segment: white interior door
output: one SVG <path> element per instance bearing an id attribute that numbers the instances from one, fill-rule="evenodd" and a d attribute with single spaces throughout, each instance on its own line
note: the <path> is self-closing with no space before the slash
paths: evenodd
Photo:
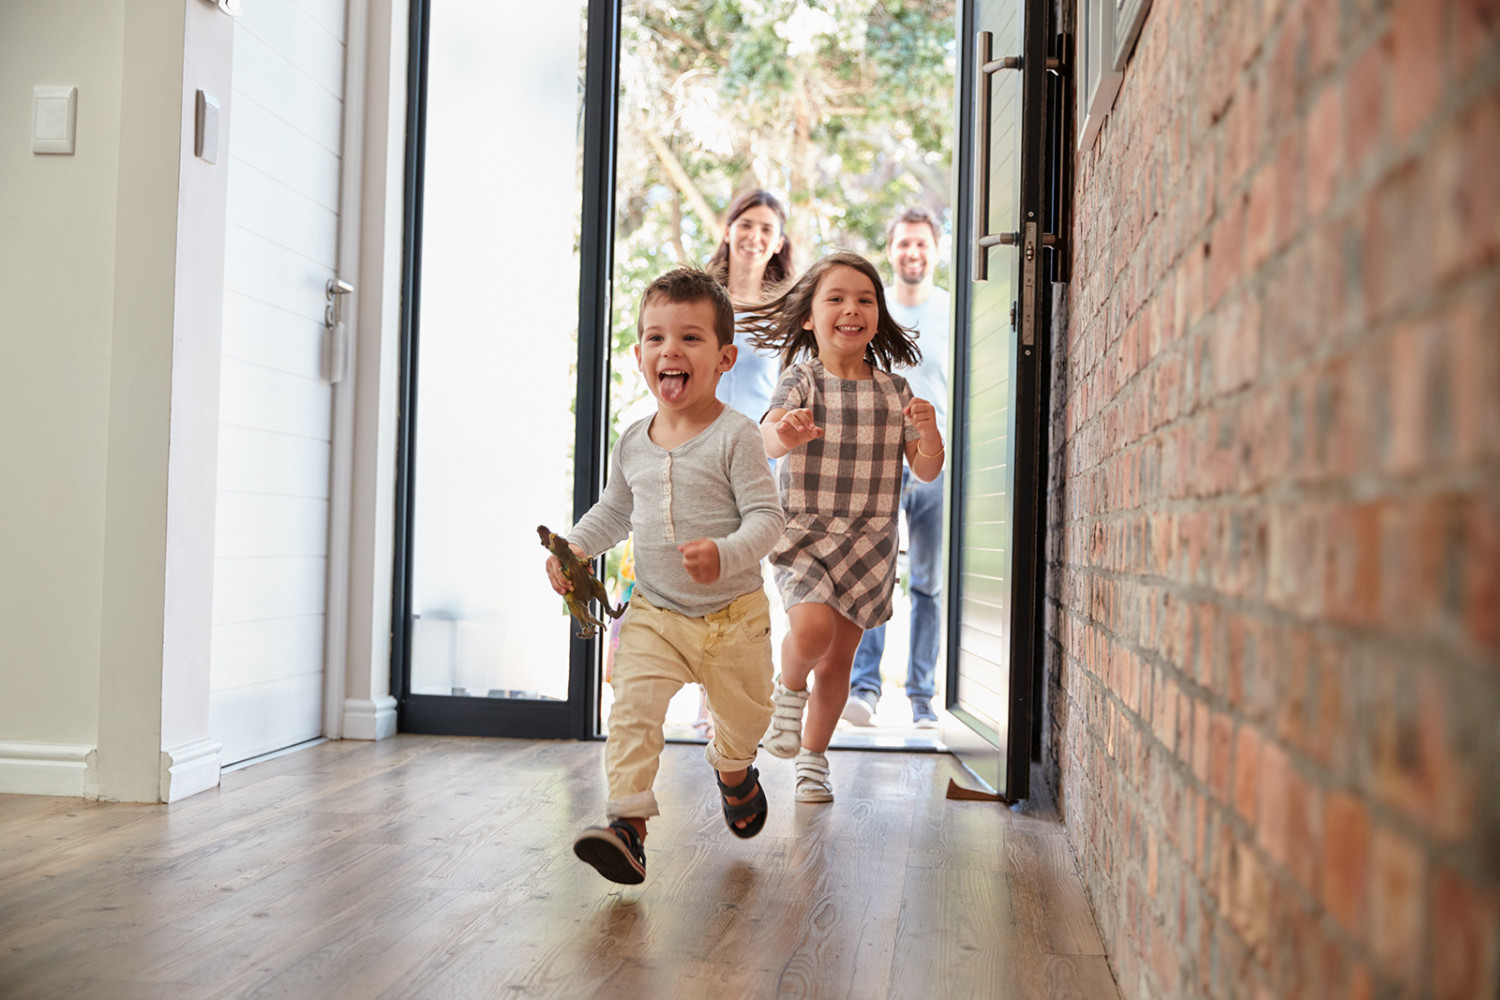
<path id="1" fill-rule="evenodd" d="M 326 282 L 337 276 L 346 0 L 253 0 L 236 21 L 228 161 L 228 194 L 210 711 L 211 735 L 222 743 L 226 765 L 317 737 L 323 726 L 333 389 L 322 371 Z"/>

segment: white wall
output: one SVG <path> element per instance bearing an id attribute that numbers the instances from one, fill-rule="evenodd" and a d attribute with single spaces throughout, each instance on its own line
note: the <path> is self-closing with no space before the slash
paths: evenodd
<path id="1" fill-rule="evenodd" d="M 222 170 L 191 159 L 192 96 L 197 86 L 227 89 L 228 20 L 200 0 L 9 0 L 0 6 L 0 274 L 0 320 L 10 385 L 0 397 L 0 463 L 8 482 L 0 494 L 0 664 L 7 696 L 0 700 L 0 789 L 153 801 L 189 790 L 169 780 L 192 763 L 199 788 L 219 777 L 206 731 L 206 600 L 211 594 L 211 554 L 218 342 L 223 237 Z M 35 83 L 79 86 L 76 155 L 35 157 L 29 151 L 31 96 Z M 184 50 L 190 37 L 194 56 L 185 73 Z"/>
<path id="2" fill-rule="evenodd" d="M 0 333 L 4 377 L 0 400 L 0 679 L 0 788 L 84 794 L 84 753 L 98 741 L 106 453 L 109 407 L 124 4 L 82 0 L 8 0 L 0 5 Z M 78 87 L 76 154 L 36 156 L 29 150 L 34 85 L 69 85 Z"/>
<path id="3" fill-rule="evenodd" d="M 233 23 L 204 0 L 0 0 L 0 467 L 0 794 L 22 792 L 167 802 L 218 783 L 218 751 L 208 727 L 208 679 L 224 234 L 224 163 L 212 166 L 193 156 L 193 101 L 197 88 L 222 98 L 221 142 L 232 141 L 229 99 Z M 349 617 L 344 734 L 374 739 L 395 730 L 387 680 L 401 243 L 401 158 L 404 115 L 405 3 L 373 0 L 367 22 L 371 67 L 362 200 L 358 342 L 348 404 L 352 412 L 349 565 Z M 77 153 L 62 157 L 30 154 L 32 87 L 39 84 L 79 87 Z"/>

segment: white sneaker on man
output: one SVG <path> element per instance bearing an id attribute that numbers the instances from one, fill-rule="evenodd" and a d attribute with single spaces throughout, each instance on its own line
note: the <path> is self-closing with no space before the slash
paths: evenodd
<path id="1" fill-rule="evenodd" d="M 869 727 L 874 725 L 873 719 L 876 707 L 877 697 L 874 693 L 856 690 L 851 693 L 841 714 L 842 718 L 855 726 L 864 727 Z"/>

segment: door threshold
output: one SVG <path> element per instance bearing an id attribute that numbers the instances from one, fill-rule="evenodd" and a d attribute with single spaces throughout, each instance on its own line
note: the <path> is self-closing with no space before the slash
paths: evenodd
<path id="1" fill-rule="evenodd" d="M 950 753 L 949 747 L 943 742 L 941 729 L 918 730 L 909 726 L 877 727 L 853 727 L 842 722 L 830 742 L 830 750 L 849 750 L 928 753 Z M 691 726 L 667 724 L 663 729 L 667 743 L 688 743 L 702 745 L 707 742 Z"/>

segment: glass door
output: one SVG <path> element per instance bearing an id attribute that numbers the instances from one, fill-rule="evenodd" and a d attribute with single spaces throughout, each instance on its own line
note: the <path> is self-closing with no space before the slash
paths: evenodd
<path id="1" fill-rule="evenodd" d="M 1012 800 L 1028 795 L 1033 728 L 1040 721 L 1032 703 L 1040 657 L 1037 623 L 1040 606 L 1039 544 L 1043 511 L 1047 304 L 1050 296 L 1041 277 L 1046 223 L 1041 176 L 1045 96 L 1048 88 L 1047 0 L 979 0 L 967 9 L 965 72 L 960 74 L 964 126 L 958 154 L 966 169 L 959 186 L 963 238 L 960 264 L 969 270 L 957 308 L 967 321 L 957 365 L 954 544 L 950 591 L 958 596 L 950 607 L 949 710 L 962 724 L 944 728 L 944 739 L 976 775 Z"/>
<path id="2" fill-rule="evenodd" d="M 590 667 L 598 658 L 598 640 L 581 640 L 545 579 L 538 525 L 563 533 L 598 490 L 602 465 L 600 370 L 608 280 L 615 20 L 612 4 L 577 0 L 415 0 L 408 165 L 407 333 L 404 357 L 400 503 L 393 685 L 404 731 L 538 737 L 584 736 L 594 732 Z"/>

